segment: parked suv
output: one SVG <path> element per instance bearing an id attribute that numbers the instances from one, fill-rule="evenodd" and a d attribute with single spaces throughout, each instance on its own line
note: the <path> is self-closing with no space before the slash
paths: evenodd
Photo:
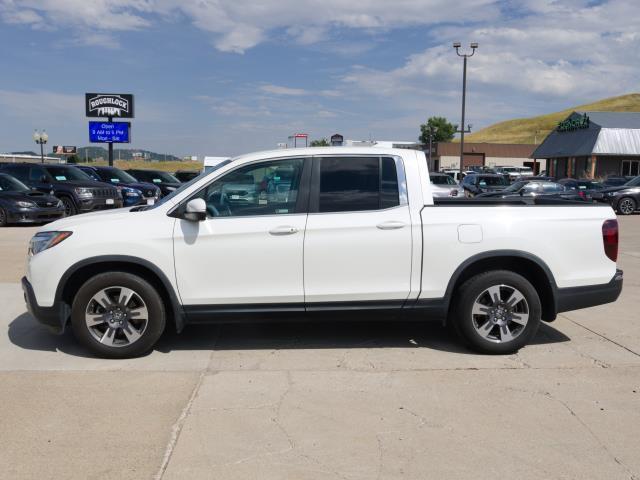
<path id="1" fill-rule="evenodd" d="M 181 182 L 176 177 L 169 173 L 158 170 L 136 169 L 128 169 L 127 172 L 140 182 L 152 183 L 161 189 L 162 195 L 168 195 L 179 188 L 181 186 Z"/>
<path id="2" fill-rule="evenodd" d="M 0 166 L 0 171 L 12 175 L 28 186 L 36 189 L 44 193 L 52 194 L 61 200 L 64 206 L 66 216 L 98 210 L 123 207 L 122 197 L 116 188 L 104 183 L 95 181 L 83 172 L 72 166 L 58 164 L 54 165 L 23 163 L 5 163 Z"/>
<path id="3" fill-rule="evenodd" d="M 499 191 L 503 190 L 508 186 L 508 182 L 503 175 L 495 174 L 473 174 L 471 175 L 467 175 L 463 180 L 461 184 L 467 197 L 472 197 L 479 194 Z"/>
<path id="4" fill-rule="evenodd" d="M 607 202 L 613 207 L 615 211 L 623 215 L 630 215 L 640 209 L 640 176 L 633 177 L 622 186 L 608 188 L 601 191 L 602 197 L 599 201 Z"/>
<path id="5" fill-rule="evenodd" d="M 123 197 L 124 206 L 132 206 L 140 204 L 152 204 L 156 202 L 161 195 L 160 188 L 150 183 L 140 182 L 135 178 L 123 170 L 114 167 L 102 166 L 76 166 L 94 180 L 112 184 L 120 191 Z"/>

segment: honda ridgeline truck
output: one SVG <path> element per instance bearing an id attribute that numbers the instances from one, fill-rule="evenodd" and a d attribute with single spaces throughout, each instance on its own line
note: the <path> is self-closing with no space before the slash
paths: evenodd
<path id="1" fill-rule="evenodd" d="M 452 325 L 467 344 L 479 352 L 503 354 L 516 351 L 532 339 L 541 321 L 553 321 L 559 313 L 615 301 L 621 292 L 624 274 L 616 268 L 619 226 L 610 206 L 528 198 L 511 200 L 434 198 L 424 153 L 405 149 L 326 147 L 254 153 L 221 163 L 217 169 L 190 182 L 152 206 L 138 206 L 62 219 L 42 227 L 30 242 L 26 276 L 22 282 L 28 309 L 39 321 L 61 333 L 69 322 L 78 340 L 97 355 L 114 358 L 137 356 L 151 349 L 167 326 L 181 331 L 186 324 L 196 323 L 317 318 L 438 320 Z M 251 195 L 238 191 L 243 184 Z"/>

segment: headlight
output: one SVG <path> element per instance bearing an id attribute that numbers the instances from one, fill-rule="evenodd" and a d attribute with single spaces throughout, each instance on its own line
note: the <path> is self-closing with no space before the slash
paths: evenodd
<path id="1" fill-rule="evenodd" d="M 36 207 L 36 204 L 32 202 L 26 201 L 17 201 L 16 204 L 18 207 L 27 208 L 31 208 Z"/>
<path id="2" fill-rule="evenodd" d="M 54 246 L 60 243 L 73 234 L 69 231 L 53 231 L 51 232 L 41 232 L 32 237 L 29 246 L 29 255 L 34 255 Z"/>
<path id="3" fill-rule="evenodd" d="M 168 186 L 166 187 L 165 187 L 167 191 L 175 191 L 177 188 L 176 187 Z"/>
<path id="4" fill-rule="evenodd" d="M 79 187 L 74 189 L 77 195 L 82 198 L 92 198 L 93 196 L 93 192 L 92 190 L 88 188 Z"/>
<path id="5" fill-rule="evenodd" d="M 122 188 L 121 192 L 123 196 L 130 197 L 137 197 L 142 196 L 142 192 L 139 190 L 132 188 Z"/>

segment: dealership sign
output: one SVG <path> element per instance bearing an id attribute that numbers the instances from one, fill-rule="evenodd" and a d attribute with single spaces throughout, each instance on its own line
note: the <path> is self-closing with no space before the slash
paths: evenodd
<path id="1" fill-rule="evenodd" d="M 134 118 L 134 99 L 132 94 L 115 94 L 93 93 L 86 93 L 85 97 L 86 117 L 109 117 Z"/>
<path id="2" fill-rule="evenodd" d="M 557 132 L 565 132 L 589 128 L 590 122 L 588 115 L 586 113 L 578 117 L 572 119 L 570 118 L 565 120 L 558 123 L 557 128 Z"/>
<path id="3" fill-rule="evenodd" d="M 97 143 L 130 143 L 130 122 L 89 122 L 89 136 L 90 142 Z"/>
<path id="4" fill-rule="evenodd" d="M 344 137 L 340 134 L 335 134 L 330 137 L 330 142 L 331 146 L 342 146 L 344 141 Z"/>
<path id="5" fill-rule="evenodd" d="M 64 146 L 54 145 L 53 148 L 53 154 L 71 155 L 73 155 L 77 154 L 77 147 L 75 146 Z"/>

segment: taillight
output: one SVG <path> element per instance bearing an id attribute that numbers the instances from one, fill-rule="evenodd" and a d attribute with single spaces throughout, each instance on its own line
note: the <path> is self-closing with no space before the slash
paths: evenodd
<path id="1" fill-rule="evenodd" d="M 602 228 L 603 242 L 605 253 L 610 260 L 617 262 L 618 250 L 619 232 L 617 220 L 613 219 L 614 220 L 607 220 L 603 223 Z"/>

